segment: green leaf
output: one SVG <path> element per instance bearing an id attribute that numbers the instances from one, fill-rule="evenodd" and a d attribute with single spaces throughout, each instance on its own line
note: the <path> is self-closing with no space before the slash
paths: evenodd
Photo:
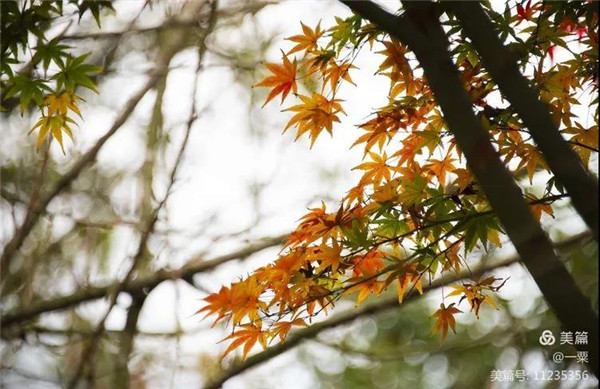
<path id="1" fill-rule="evenodd" d="M 34 48 L 35 52 L 33 59 L 34 63 L 42 62 L 43 70 L 47 70 L 49 66 L 52 61 L 60 67 L 64 67 L 64 63 L 62 58 L 68 58 L 70 55 L 64 51 L 71 47 L 59 44 L 59 40 L 56 38 L 45 44 L 39 44 Z"/>
<path id="2" fill-rule="evenodd" d="M 32 100 L 41 108 L 43 105 L 43 91 L 52 92 L 51 88 L 46 85 L 47 80 L 37 79 L 32 79 L 24 74 L 20 74 L 12 79 L 13 83 L 14 83 L 7 93 L 4 98 L 6 100 L 17 94 L 20 94 L 20 109 L 22 115 Z"/>
<path id="3" fill-rule="evenodd" d="M 89 76 L 103 71 L 103 68 L 96 66 L 84 63 L 85 59 L 89 56 L 89 53 L 78 57 L 69 57 L 65 62 L 64 66 L 61 67 L 61 71 L 52 77 L 57 81 L 57 89 L 65 88 L 67 92 L 74 93 L 76 88 L 79 86 L 85 87 L 97 93 L 99 93 L 94 82 Z"/>
<path id="4" fill-rule="evenodd" d="M 342 229 L 346 238 L 344 244 L 353 249 L 368 248 L 370 244 L 368 238 L 368 229 L 366 224 L 362 223 L 358 220 L 352 220 L 351 228 L 343 227 Z"/>

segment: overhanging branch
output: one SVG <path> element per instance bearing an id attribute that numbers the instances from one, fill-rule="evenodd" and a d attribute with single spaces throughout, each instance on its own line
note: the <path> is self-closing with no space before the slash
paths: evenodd
<path id="1" fill-rule="evenodd" d="M 406 12 L 401 16 L 389 14 L 371 1 L 356 1 L 342 0 L 344 4 L 365 18 L 376 24 L 379 28 L 407 45 L 415 54 L 437 102 L 440 106 L 450 129 L 466 158 L 469 167 L 476 178 L 527 268 L 550 306 L 566 330 L 575 331 L 587 331 L 593 348 L 589 353 L 590 358 L 589 368 L 598 375 L 598 317 L 592 309 L 589 301 L 581 292 L 570 275 L 554 253 L 550 242 L 523 200 L 521 191 L 506 168 L 502 163 L 497 152 L 493 147 L 488 133 L 474 115 L 472 103 L 462 84 L 458 70 L 452 62 L 448 49 L 449 41 L 439 21 L 439 8 L 431 2 L 403 2 Z M 589 351 L 580 345 L 581 350 Z"/>
<path id="2" fill-rule="evenodd" d="M 540 100 L 536 91 L 529 86 L 527 81 L 521 73 L 511 52 L 503 45 L 495 31 L 494 27 L 478 2 L 462 1 L 448 2 L 448 6 L 455 12 L 473 44 L 482 58 L 484 65 L 489 71 L 493 79 L 498 85 L 500 90 L 517 112 L 523 121 L 558 181 L 562 183 L 571 197 L 574 207 L 592 231 L 596 238 L 598 235 L 598 184 L 585 170 L 579 158 L 567 143 L 552 120 L 548 110 Z"/>
<path id="3" fill-rule="evenodd" d="M 340 313 L 324 321 L 313 324 L 309 327 L 291 333 L 284 342 L 276 344 L 257 354 L 251 356 L 242 363 L 233 366 L 228 370 L 217 380 L 208 384 L 204 389 L 218 389 L 228 380 L 248 370 L 272 359 L 295 347 L 304 341 L 315 337 L 323 331 L 347 324 L 366 315 L 379 313 L 399 306 L 397 296 L 383 298 L 374 303 Z M 477 279 L 482 275 L 487 272 L 519 262 L 519 256 L 514 256 L 505 259 L 489 262 L 484 266 L 474 268 L 471 272 L 465 271 L 457 275 L 450 275 L 438 279 L 423 287 L 424 292 L 431 291 L 445 285 L 457 282 L 463 279 Z M 584 233 L 567 239 L 557 244 L 556 249 L 565 250 L 575 244 L 580 244 L 585 239 L 589 238 L 590 234 Z M 408 302 L 419 296 L 416 290 L 412 289 L 404 299 L 404 303 Z"/>

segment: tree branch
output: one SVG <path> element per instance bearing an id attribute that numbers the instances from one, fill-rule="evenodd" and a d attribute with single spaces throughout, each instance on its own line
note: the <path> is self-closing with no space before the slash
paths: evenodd
<path id="1" fill-rule="evenodd" d="M 109 138 L 113 136 L 127 120 L 133 112 L 139 102 L 148 91 L 152 89 L 168 70 L 168 66 L 174 55 L 187 45 L 189 36 L 184 33 L 174 35 L 173 39 L 165 49 L 163 55 L 158 58 L 156 67 L 151 73 L 145 85 L 131 97 L 107 133 L 100 138 L 93 147 L 84 154 L 56 183 L 37 203 L 32 209 L 32 217 L 26 218 L 5 247 L 0 262 L 0 281 L 4 280 L 10 268 L 10 263 L 50 202 L 71 184 L 80 174 L 86 168 L 94 162 L 100 150 Z M 192 14 L 196 15 L 202 2 L 196 2 Z"/>
<path id="2" fill-rule="evenodd" d="M 472 102 L 464 89 L 457 69 L 452 62 L 448 49 L 448 40 L 438 18 L 438 8 L 431 2 L 403 2 L 406 12 L 400 17 L 388 13 L 370 1 L 354 1 L 344 0 L 345 4 L 353 10 L 408 46 L 415 54 L 452 133 L 465 156 L 469 167 L 477 179 L 525 265 L 543 294 L 546 300 L 566 330 L 575 331 L 587 331 L 594 349 L 589 352 L 591 370 L 598 375 L 598 352 L 595 346 L 598 341 L 598 318 L 592 309 L 589 301 L 581 292 L 568 272 L 553 251 L 551 243 L 531 213 L 523 199 L 521 191 L 490 142 L 489 135 L 474 115 Z"/>
<path id="3" fill-rule="evenodd" d="M 524 122 L 543 155 L 545 160 L 559 182 L 563 184 L 572 199 L 574 207 L 594 234 L 598 237 L 598 183 L 586 171 L 578 156 L 567 143 L 552 120 L 547 108 L 539 99 L 538 94 L 528 83 L 526 79 L 520 72 L 512 53 L 503 45 L 495 31 L 494 27 L 478 2 L 468 2 L 460 1 L 447 3 L 449 7 L 455 12 L 473 44 L 481 56 L 484 64 L 499 87 L 502 93 L 512 105 Z"/>
<path id="4" fill-rule="evenodd" d="M 201 256 L 195 256 L 189 259 L 186 265 L 174 270 L 164 269 L 157 270 L 154 274 L 136 279 L 131 280 L 122 291 L 128 293 L 134 293 L 141 290 L 150 289 L 165 281 L 181 279 L 190 280 L 196 274 L 210 271 L 227 262 L 245 258 L 264 249 L 283 244 L 289 235 L 282 235 L 263 239 L 231 253 L 208 260 L 204 260 Z M 119 282 L 114 282 L 103 286 L 90 286 L 66 296 L 59 297 L 40 302 L 27 308 L 14 310 L 3 315 L 0 319 L 0 327 L 8 326 L 30 320 L 43 313 L 63 310 L 81 303 L 105 297 L 108 292 L 116 288 Z"/>
<path id="5" fill-rule="evenodd" d="M 233 366 L 218 379 L 206 385 L 203 389 L 218 389 L 228 380 L 252 368 L 268 361 L 295 347 L 304 341 L 315 337 L 323 331 L 347 324 L 366 315 L 376 314 L 399 306 L 397 295 L 379 299 L 376 303 L 363 306 L 359 308 L 340 313 L 328 319 L 292 333 L 288 336 L 284 342 L 276 344 L 257 354 L 251 356 L 242 363 Z M 489 262 L 470 271 L 464 271 L 457 275 L 452 274 L 435 280 L 430 284 L 423 287 L 423 293 L 428 292 L 449 284 L 458 282 L 463 279 L 477 279 L 487 272 L 519 262 L 520 258 L 516 255 L 505 259 Z M 591 237 L 587 232 L 569 238 L 556 244 L 557 249 L 565 249 L 575 244 L 579 244 L 585 239 Z M 420 295 L 412 288 L 404 299 L 404 303 L 411 301 Z"/>

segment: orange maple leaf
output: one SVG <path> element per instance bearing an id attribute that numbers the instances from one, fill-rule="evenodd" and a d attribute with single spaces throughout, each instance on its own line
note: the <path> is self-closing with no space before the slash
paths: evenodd
<path id="1" fill-rule="evenodd" d="M 438 181 L 441 185 L 445 185 L 446 174 L 456 169 L 452 162 L 456 160 L 450 157 L 450 153 L 442 160 L 434 159 L 430 159 L 428 164 L 424 167 L 437 177 Z"/>
<path id="2" fill-rule="evenodd" d="M 230 288 L 223 286 L 218 293 L 214 293 L 209 295 L 203 299 L 208 305 L 198 310 L 195 314 L 206 312 L 205 318 L 216 313 L 218 316 L 214 323 L 216 323 L 228 314 L 231 310 L 230 303 L 231 305 L 231 292 Z"/>
<path id="3" fill-rule="evenodd" d="M 297 93 L 296 75 L 297 69 L 297 63 L 296 58 L 292 63 L 287 57 L 287 55 L 283 55 L 283 65 L 272 63 L 266 63 L 265 66 L 271 71 L 272 75 L 254 85 L 254 86 L 269 87 L 273 88 L 267 97 L 266 101 L 264 102 L 263 107 L 270 101 L 278 95 L 282 94 L 282 104 L 290 91 Z"/>
<path id="4" fill-rule="evenodd" d="M 336 240 L 333 240 L 331 246 L 331 247 L 324 243 L 320 245 L 318 249 L 312 254 L 308 256 L 309 259 L 314 260 L 319 260 L 321 265 L 316 269 L 316 273 L 320 273 L 328 267 L 331 266 L 331 272 L 335 274 L 337 271 L 339 266 L 342 259 L 341 255 L 342 247 Z"/>
<path id="5" fill-rule="evenodd" d="M 384 145 L 390 141 L 396 134 L 400 128 L 406 128 L 406 124 L 403 120 L 405 115 L 400 109 L 392 109 L 385 107 L 376 113 L 376 117 L 359 126 L 359 127 L 368 132 L 358 138 L 354 143 L 352 147 L 362 143 L 366 143 L 365 148 L 365 156 L 370 149 L 376 145 L 378 145 L 380 151 L 382 150 Z"/>
<path id="6" fill-rule="evenodd" d="M 441 330 L 441 337 L 443 341 L 447 335 L 448 327 L 452 329 L 455 334 L 456 332 L 455 328 L 456 324 L 454 315 L 463 312 L 458 309 L 454 307 L 454 302 L 447 307 L 441 302 L 440 307 L 431 317 L 436 319 L 436 323 L 431 335 L 432 336 Z"/>
<path id="7" fill-rule="evenodd" d="M 343 293 L 348 294 L 358 291 L 358 293 L 355 305 L 357 306 L 361 304 L 370 294 L 374 294 L 378 297 L 384 289 L 386 285 L 384 281 L 380 281 L 375 278 L 370 279 L 366 281 L 360 278 L 352 278 L 347 281 L 350 283 L 356 283 L 356 284 Z"/>
<path id="8" fill-rule="evenodd" d="M 304 50 L 305 51 L 304 56 L 318 48 L 318 40 L 324 33 L 320 27 L 320 21 L 314 30 L 308 27 L 301 22 L 303 34 L 290 37 L 286 39 L 296 43 L 296 44 L 288 53 L 288 55 L 297 52 Z"/>
<path id="9" fill-rule="evenodd" d="M 297 318 L 291 321 L 281 321 L 276 323 L 273 327 L 272 333 L 274 337 L 279 336 L 281 341 L 284 341 L 286 336 L 294 325 L 299 326 L 306 327 L 307 325 L 304 320 L 300 319 L 301 318 Z"/>
<path id="10" fill-rule="evenodd" d="M 348 62 L 344 62 L 339 65 L 334 61 L 330 61 L 329 64 L 323 73 L 324 74 L 323 85 L 323 90 L 329 81 L 331 90 L 335 93 L 337 85 L 340 79 L 342 79 L 354 85 L 356 85 L 352 80 L 349 74 L 349 69 L 356 67 Z"/>
<path id="11" fill-rule="evenodd" d="M 263 349 L 266 348 L 268 338 L 270 334 L 270 331 L 264 331 L 259 327 L 249 324 L 240 326 L 235 332 L 222 340 L 223 341 L 233 339 L 235 339 L 227 348 L 220 358 L 220 362 L 231 352 L 242 345 L 244 345 L 242 359 L 245 359 L 247 355 L 254 345 L 259 342 Z"/>

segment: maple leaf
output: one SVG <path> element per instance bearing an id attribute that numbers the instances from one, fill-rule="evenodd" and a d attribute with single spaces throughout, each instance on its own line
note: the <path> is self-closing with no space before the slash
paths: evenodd
<path id="1" fill-rule="evenodd" d="M 391 181 L 391 171 L 393 168 L 387 164 L 388 157 L 384 151 L 383 156 L 373 152 L 368 152 L 373 162 L 365 162 L 353 168 L 353 170 L 364 170 L 365 172 L 361 179 L 361 183 L 366 184 L 372 184 L 376 186 L 380 184 L 382 180 Z"/>
<path id="2" fill-rule="evenodd" d="M 259 269 L 255 272 L 260 280 L 263 280 L 271 284 L 273 283 L 288 284 L 292 276 L 306 263 L 307 259 L 299 250 L 293 250 L 288 253 L 279 257 L 274 264 Z"/>
<path id="3" fill-rule="evenodd" d="M 457 177 L 452 185 L 457 187 L 459 193 L 465 192 L 465 189 L 473 184 L 474 178 L 470 171 L 462 168 L 453 169 L 452 173 L 456 175 Z"/>
<path id="4" fill-rule="evenodd" d="M 361 203 L 364 199 L 365 195 L 364 190 L 365 190 L 364 185 L 360 184 L 350 189 L 346 194 L 345 198 L 346 206 L 349 206 L 354 203 Z"/>
<path id="5" fill-rule="evenodd" d="M 449 326 L 456 334 L 456 330 L 455 328 L 456 324 L 454 316 L 455 314 L 463 312 L 458 309 L 454 307 L 454 303 L 450 304 L 447 308 L 442 302 L 439 308 L 431 317 L 436 319 L 436 323 L 432 332 L 431 336 L 435 335 L 437 332 L 441 331 L 441 336 L 442 342 L 446 338 Z"/>
<path id="6" fill-rule="evenodd" d="M 59 142 L 63 155 L 65 152 L 63 142 L 63 132 L 67 134 L 73 141 L 74 139 L 73 133 L 68 123 L 76 124 L 72 119 L 64 115 L 57 115 L 53 116 L 42 116 L 29 132 L 30 133 L 39 128 L 39 131 L 36 143 L 36 149 L 40 148 L 46 136 L 50 134 Z"/>
<path id="7" fill-rule="evenodd" d="M 318 48 L 318 40 L 324 33 L 320 27 L 320 20 L 319 22 L 314 30 L 308 27 L 301 22 L 303 33 L 302 35 L 295 35 L 285 39 L 297 43 L 288 53 L 288 55 L 304 50 L 305 51 L 304 56 Z"/>
<path id="8" fill-rule="evenodd" d="M 397 288 L 398 300 L 401 304 L 405 295 L 408 289 L 409 285 L 413 284 L 413 287 L 422 295 L 423 293 L 421 277 L 423 276 L 416 270 L 418 265 L 413 263 L 408 265 L 403 266 L 402 270 L 395 272 L 390 276 L 389 280 L 396 278 L 397 282 Z"/>
<path id="9" fill-rule="evenodd" d="M 332 135 L 333 122 L 340 122 L 337 113 L 344 113 L 339 99 L 328 99 L 322 95 L 314 92 L 311 96 L 298 95 L 302 103 L 283 110 L 288 111 L 297 112 L 289 121 L 285 127 L 284 132 L 293 127 L 297 127 L 298 130 L 296 140 L 308 131 L 312 146 L 324 128 Z"/>
<path id="10" fill-rule="evenodd" d="M 596 125 L 586 129 L 577 122 L 576 127 L 567 128 L 562 132 L 574 135 L 570 138 L 570 142 L 574 145 L 575 150 L 579 155 L 585 166 L 588 165 L 592 150 L 590 149 L 598 149 L 598 126 Z"/>
<path id="11" fill-rule="evenodd" d="M 49 95 L 44 101 L 44 105 L 48 107 L 48 116 L 52 116 L 56 113 L 59 113 L 61 115 L 66 115 L 69 109 L 74 112 L 81 117 L 81 113 L 77 105 L 76 100 L 82 100 L 82 98 L 72 93 L 65 92 L 57 96 L 53 94 Z"/>
<path id="12" fill-rule="evenodd" d="M 348 210 L 341 206 L 336 213 L 330 213 L 326 212 L 326 206 L 323 202 L 320 208 L 311 208 L 309 213 L 303 216 L 297 229 L 291 234 L 286 243 L 286 247 L 290 246 L 293 247 L 303 243 L 308 244 L 321 238 L 325 241 L 330 238 L 335 239 L 341 238 L 343 235 L 342 227 L 350 226 L 353 220 L 357 220 L 362 216 L 360 207 L 356 206 Z"/>
<path id="13" fill-rule="evenodd" d="M 534 146 L 530 144 L 522 144 L 520 152 L 518 153 L 521 158 L 519 165 L 517 166 L 517 170 L 522 169 L 520 168 L 525 167 L 531 184 L 536 168 L 539 166 L 544 169 L 547 169 L 547 166 L 540 151 Z"/>
<path id="14" fill-rule="evenodd" d="M 424 167 L 428 169 L 437 177 L 440 184 L 444 185 L 447 172 L 455 170 L 455 166 L 451 163 L 456 160 L 450 157 L 450 153 L 442 160 L 434 159 L 430 159 L 428 164 Z"/>
<path id="15" fill-rule="evenodd" d="M 372 200 L 378 203 L 397 203 L 399 200 L 398 188 L 401 181 L 400 178 L 396 178 L 384 184 L 377 187 L 373 192 L 370 197 Z"/>
<path id="16" fill-rule="evenodd" d="M 253 275 L 239 282 L 237 282 L 231 285 L 230 298 L 229 304 L 231 308 L 233 325 L 239 324 L 246 315 L 252 323 L 256 322 L 260 322 L 260 318 L 259 314 L 261 310 L 266 310 L 268 305 L 264 302 L 259 300 L 260 295 L 265 291 L 265 284 L 260 283 L 257 276 Z"/>
<path id="17" fill-rule="evenodd" d="M 335 93 L 337 85 L 340 79 L 342 79 L 352 84 L 352 85 L 356 85 L 352 80 L 349 74 L 349 69 L 356 67 L 348 62 L 344 62 L 339 65 L 334 61 L 330 61 L 329 64 L 323 73 L 324 74 L 323 85 L 323 90 L 329 81 L 331 90 Z"/>
<path id="18" fill-rule="evenodd" d="M 317 274 L 321 272 L 331 265 L 331 272 L 336 273 L 340 264 L 341 258 L 342 260 L 341 254 L 342 248 L 337 241 L 333 240 L 331 247 L 324 243 L 319 246 L 318 251 L 308 257 L 309 259 L 314 260 L 320 260 L 320 265 L 316 270 Z"/>
<path id="19" fill-rule="evenodd" d="M 455 285 L 451 286 L 454 290 L 445 297 L 448 297 L 462 295 L 460 302 L 461 301 L 466 298 L 471 306 L 471 310 L 475 312 L 476 317 L 479 318 L 479 311 L 483 303 L 489 303 L 494 309 L 498 310 L 498 308 L 490 296 L 484 294 L 483 291 L 486 290 L 496 292 L 504 285 L 507 280 L 506 278 L 500 285 L 496 286 L 492 285 L 497 281 L 502 281 L 502 279 L 489 276 L 491 277 L 484 278 L 473 284 L 467 283 L 463 283 L 463 285 Z"/>
<path id="20" fill-rule="evenodd" d="M 195 314 L 206 312 L 205 318 L 211 315 L 215 314 L 219 315 L 215 321 L 215 324 L 229 313 L 231 309 L 230 307 L 231 301 L 231 291 L 229 287 L 222 286 L 218 293 L 214 293 L 209 295 L 203 299 L 207 304 L 206 306 L 198 310 Z"/>
<path id="21" fill-rule="evenodd" d="M 414 162 L 415 156 L 421 154 L 421 150 L 424 146 L 426 142 L 425 138 L 418 134 L 412 133 L 403 140 L 402 141 L 403 147 L 392 155 L 392 158 L 399 157 L 398 166 L 402 166 L 403 164 L 408 163 Z"/>
<path id="22" fill-rule="evenodd" d="M 306 306 L 307 313 L 311 316 L 313 316 L 316 305 L 319 304 L 322 310 L 326 313 L 327 311 L 327 306 L 329 305 L 333 306 L 333 298 L 330 290 L 321 285 L 311 284 L 308 289 L 308 302 Z"/>
<path id="23" fill-rule="evenodd" d="M 413 206 L 419 204 L 424 198 L 426 194 L 427 182 L 423 177 L 419 175 L 415 175 L 412 180 L 406 180 L 401 183 L 401 190 L 398 196 L 399 201 L 405 206 Z"/>
<path id="24" fill-rule="evenodd" d="M 380 65 L 377 72 L 381 72 L 387 69 L 391 68 L 391 78 L 397 78 L 399 74 L 407 71 L 411 71 L 407 60 L 405 56 L 408 51 L 409 50 L 396 39 L 392 39 L 389 41 L 384 41 L 385 50 L 380 51 L 376 53 L 387 56 L 385 59 Z"/>
<path id="25" fill-rule="evenodd" d="M 273 75 L 267 77 L 253 86 L 268 87 L 272 87 L 272 89 L 263 105 L 263 107 L 270 101 L 278 95 L 282 94 L 282 104 L 290 91 L 297 93 L 296 75 L 297 69 L 297 63 L 296 59 L 292 62 L 288 59 L 287 55 L 283 55 L 283 64 L 267 63 L 265 65 L 271 72 Z"/>
<path id="26" fill-rule="evenodd" d="M 445 252 L 445 261 L 443 267 L 444 270 L 448 270 L 453 269 L 457 274 L 460 272 L 461 264 L 461 260 L 458 253 L 459 253 L 460 245 L 446 242 L 447 249 Z"/>
<path id="27" fill-rule="evenodd" d="M 527 20 L 531 20 L 533 15 L 534 11 L 538 9 L 540 7 L 537 4 L 532 6 L 531 2 L 533 1 L 529 0 L 524 8 L 521 4 L 517 5 L 517 21 L 516 25 L 519 25 L 522 21 Z"/>
<path id="28" fill-rule="evenodd" d="M 291 321 L 281 321 L 276 323 L 273 327 L 272 333 L 274 337 L 279 336 L 281 341 L 284 341 L 287 335 L 293 326 L 299 326 L 306 327 L 307 325 L 304 320 L 300 319 L 301 318 L 297 318 Z"/>
<path id="29" fill-rule="evenodd" d="M 359 127 L 368 132 L 361 136 L 353 143 L 352 147 L 366 142 L 365 149 L 365 155 L 369 152 L 371 148 L 378 144 L 379 147 L 380 152 L 386 143 L 389 143 L 396 134 L 400 128 L 406 128 L 406 124 L 402 120 L 405 115 L 400 109 L 385 107 L 376 113 L 376 117 L 359 126 Z"/>
<path id="30" fill-rule="evenodd" d="M 386 59 L 379 65 L 378 74 L 390 68 L 390 71 L 383 74 L 389 77 L 391 81 L 389 96 L 390 100 L 392 100 L 405 89 L 408 95 L 414 95 L 417 89 L 417 84 L 414 79 L 412 70 L 405 56 L 408 51 L 399 41 L 393 39 L 390 41 L 384 41 L 385 50 L 377 52 L 386 56 Z"/>
<path id="31" fill-rule="evenodd" d="M 244 360 L 251 349 L 258 342 L 263 348 L 266 348 L 268 338 L 272 333 L 269 331 L 262 331 L 261 327 L 250 324 L 240 326 L 233 334 L 232 334 L 222 340 L 223 341 L 233 339 L 235 339 L 227 348 L 221 356 L 220 361 L 221 361 L 231 352 L 242 345 L 244 345 L 242 359 Z"/>
<path id="32" fill-rule="evenodd" d="M 384 264 L 383 259 L 384 255 L 381 251 L 373 250 L 362 256 L 358 256 L 353 259 L 354 264 L 353 272 L 355 276 L 369 276 L 374 275 L 383 268 Z"/>
<path id="33" fill-rule="evenodd" d="M 532 204 L 531 207 L 531 211 L 536 219 L 536 220 L 540 221 L 541 219 L 541 214 L 544 213 L 548 214 L 550 216 L 554 217 L 554 212 L 550 204 L 549 204 L 538 202 L 539 203 Z M 537 200 L 537 197 L 535 195 L 529 194 L 529 196 L 533 200 Z"/>
<path id="34" fill-rule="evenodd" d="M 355 306 L 359 305 L 371 294 L 380 295 L 386 285 L 384 281 L 380 281 L 375 278 L 370 279 L 365 281 L 363 278 L 355 277 L 348 280 L 349 284 L 357 283 L 343 293 L 348 294 L 358 291 L 357 300 L 356 298 Z"/>

